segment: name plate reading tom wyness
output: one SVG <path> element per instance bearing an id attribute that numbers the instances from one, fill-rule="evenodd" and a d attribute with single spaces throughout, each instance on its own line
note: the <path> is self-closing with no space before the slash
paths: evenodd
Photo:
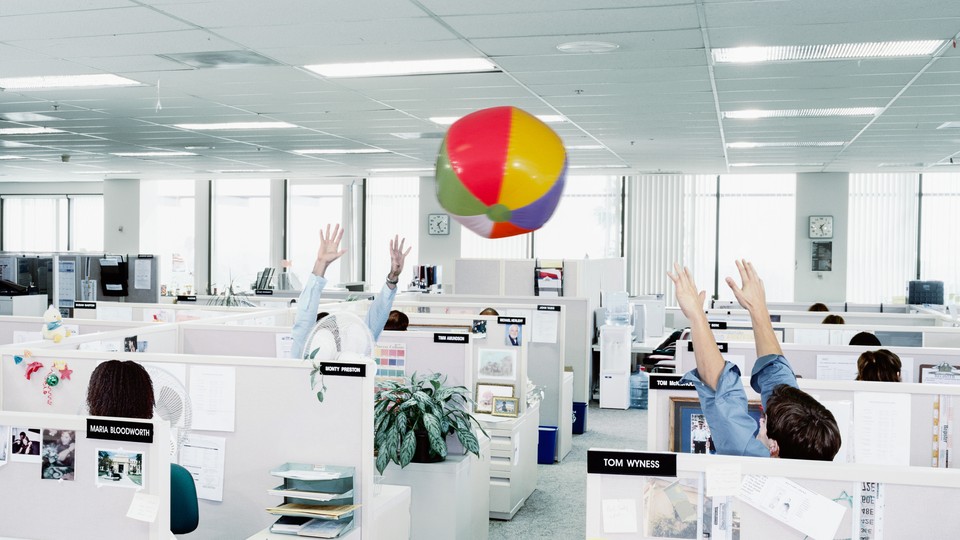
<path id="1" fill-rule="evenodd" d="M 588 450 L 588 474 L 602 474 L 619 475 L 675 477 L 677 473 L 677 467 L 676 454 L 620 451 L 594 450 Z"/>
<path id="2" fill-rule="evenodd" d="M 90 301 L 76 301 L 74 304 L 74 309 L 96 309 L 96 302 Z"/>
<path id="3" fill-rule="evenodd" d="M 672 390 L 691 391 L 695 392 L 696 388 L 693 383 L 680 383 L 681 375 L 651 374 L 649 380 L 649 390 Z"/>
<path id="4" fill-rule="evenodd" d="M 510 324 L 525 325 L 525 317 L 498 317 L 498 324 Z"/>
<path id="5" fill-rule="evenodd" d="M 434 333 L 434 343 L 448 343 L 465 344 L 469 342 L 469 334 L 453 333 Z"/>
<path id="6" fill-rule="evenodd" d="M 321 367 L 322 375 L 331 376 L 360 377 L 366 377 L 366 366 L 362 364 L 354 364 L 327 362 L 322 362 Z"/>
<path id="7" fill-rule="evenodd" d="M 153 424 L 149 423 L 96 419 L 87 418 L 87 438 L 142 443 L 153 443 Z"/>

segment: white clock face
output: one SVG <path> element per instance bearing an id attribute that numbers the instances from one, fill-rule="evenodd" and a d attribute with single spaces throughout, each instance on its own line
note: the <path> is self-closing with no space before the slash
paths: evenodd
<path id="1" fill-rule="evenodd" d="M 833 234 L 833 220 L 832 216 L 810 216 L 809 221 L 809 238 L 832 238 Z"/>
<path id="2" fill-rule="evenodd" d="M 428 217 L 428 233 L 431 235 L 445 235 L 449 233 L 449 215 L 445 214 L 430 214 Z"/>

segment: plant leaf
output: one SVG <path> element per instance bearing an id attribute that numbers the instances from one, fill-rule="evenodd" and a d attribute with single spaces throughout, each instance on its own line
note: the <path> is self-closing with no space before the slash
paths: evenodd
<path id="1" fill-rule="evenodd" d="M 416 446 L 416 436 L 415 432 L 411 430 L 404 435 L 399 454 L 399 460 L 398 464 L 402 468 L 409 464 L 411 461 L 415 452 Z"/>
<path id="2" fill-rule="evenodd" d="M 464 431 L 458 430 L 456 433 L 459 441 L 468 452 L 472 453 L 478 457 L 480 457 L 479 450 L 479 443 L 474 433 L 468 430 Z"/>
<path id="3" fill-rule="evenodd" d="M 381 448 L 376 459 L 376 469 L 381 475 L 389 463 L 389 458 L 387 453 Z"/>

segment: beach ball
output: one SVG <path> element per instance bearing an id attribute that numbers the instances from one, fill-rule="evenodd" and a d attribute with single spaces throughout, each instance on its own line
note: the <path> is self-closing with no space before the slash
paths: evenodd
<path id="1" fill-rule="evenodd" d="M 504 106 L 481 110 L 460 118 L 448 129 L 438 156 L 436 166 L 437 195 L 440 205 L 464 226 L 481 236 L 489 238 L 501 238 L 532 232 L 545 224 L 554 212 L 562 194 L 567 167 L 566 151 L 559 136 L 538 118 L 516 107 Z"/>

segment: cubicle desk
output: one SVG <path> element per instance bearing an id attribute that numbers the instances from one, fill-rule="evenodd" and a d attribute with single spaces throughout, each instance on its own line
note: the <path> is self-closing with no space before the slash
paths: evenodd
<path id="1" fill-rule="evenodd" d="M 538 475 L 537 462 L 537 453 L 539 437 L 539 403 L 529 408 L 517 418 L 494 417 L 482 414 L 477 417 L 490 437 L 489 518 L 510 521 L 536 487 Z"/>
<path id="2" fill-rule="evenodd" d="M 48 305 L 47 295 L 43 294 L 34 295 L 0 296 L 0 315 L 29 316 L 42 316 Z"/>
<path id="3" fill-rule="evenodd" d="M 384 483 L 409 487 L 411 491 L 410 520 L 411 529 L 410 538 L 426 540 L 446 539 L 455 540 L 486 540 L 488 536 L 488 520 L 486 515 L 490 500 L 490 483 L 489 479 L 490 451 L 488 439 L 481 437 L 481 459 L 471 454 L 454 456 L 448 455 L 445 461 L 437 463 L 411 463 L 402 469 L 395 464 L 390 464 L 384 472 Z M 402 536 L 385 536 L 373 535 L 372 539 L 389 538 L 402 538 Z"/>

